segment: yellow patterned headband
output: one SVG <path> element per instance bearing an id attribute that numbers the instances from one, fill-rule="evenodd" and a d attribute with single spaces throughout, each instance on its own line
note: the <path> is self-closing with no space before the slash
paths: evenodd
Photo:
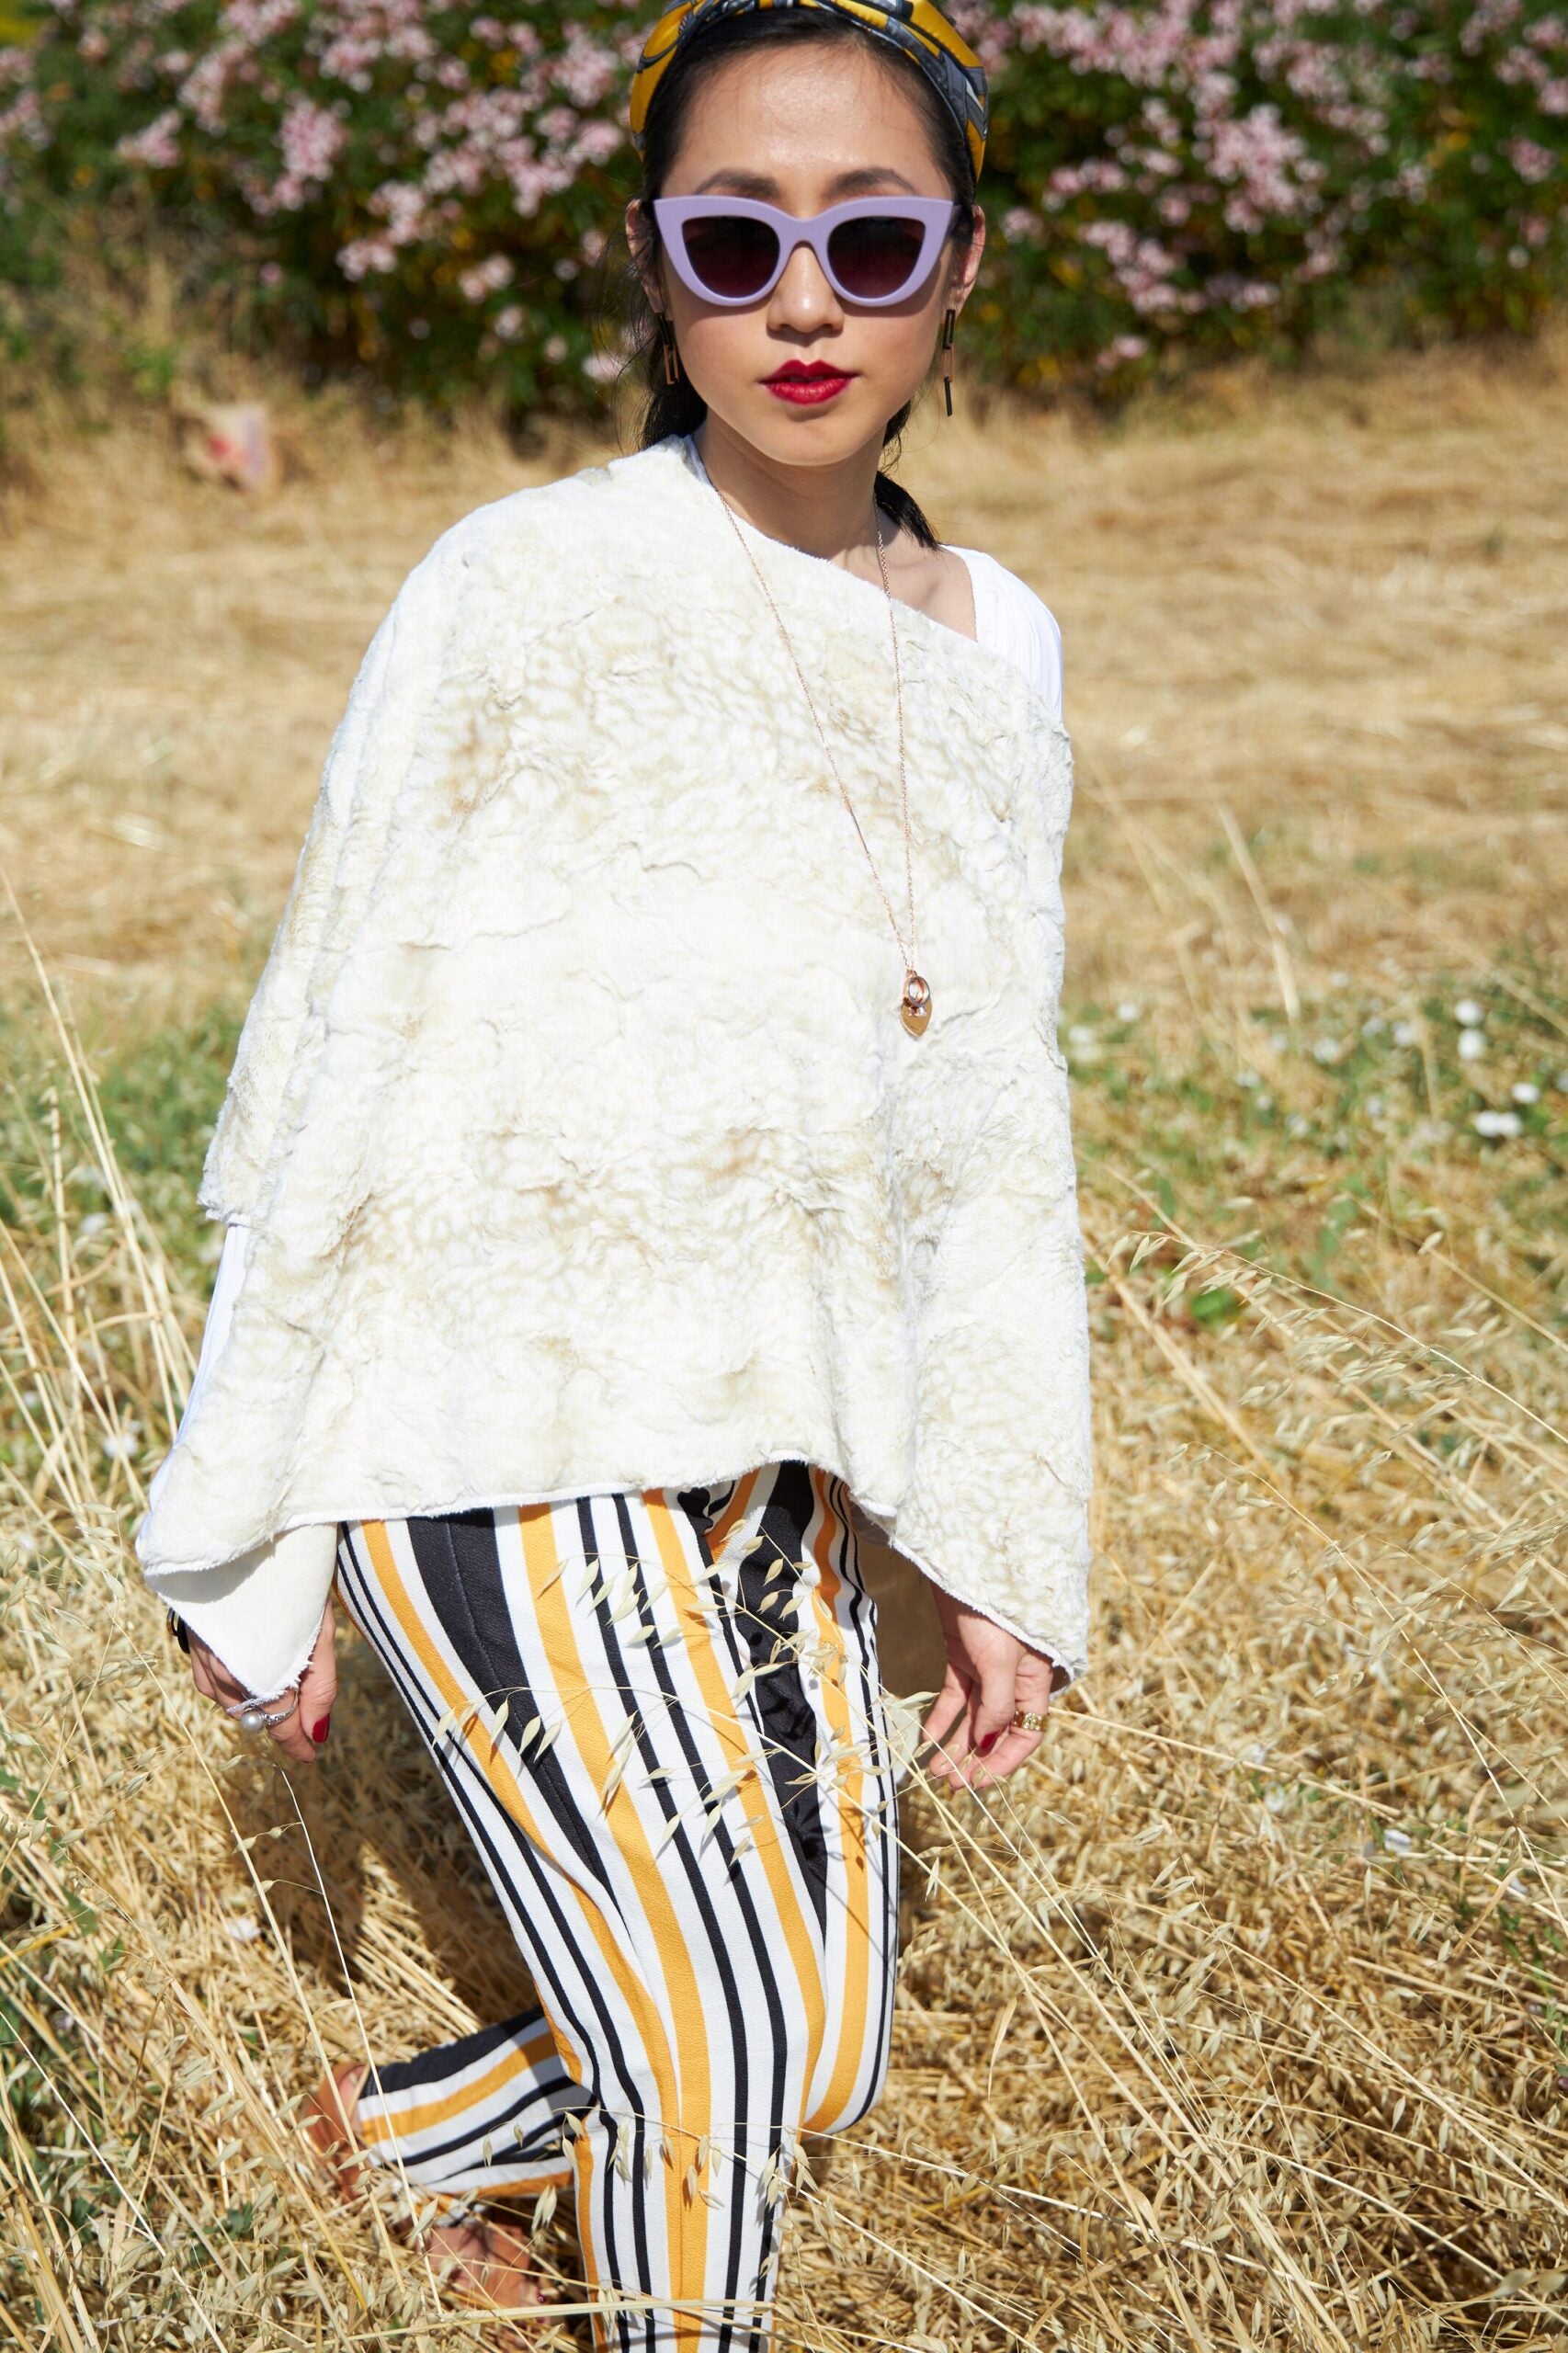
<path id="1" fill-rule="evenodd" d="M 767 7 L 820 7 L 899 50 L 926 75 L 963 132 L 976 181 L 983 157 L 988 119 L 987 79 L 980 60 L 930 0 L 679 0 L 656 21 L 643 46 L 631 85 L 629 122 L 633 146 L 640 153 L 649 104 L 665 71 L 694 32 L 724 19 Z"/>

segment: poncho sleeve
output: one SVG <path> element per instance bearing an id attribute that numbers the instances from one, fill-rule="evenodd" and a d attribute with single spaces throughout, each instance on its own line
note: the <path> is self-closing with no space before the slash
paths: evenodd
<path id="1" fill-rule="evenodd" d="M 231 1228 L 224 1263 L 199 1373 L 173 1449 L 152 1483 L 149 1506 L 155 1507 L 198 1401 L 199 1387 L 227 1342 L 230 1304 L 241 1280 L 248 1228 L 262 1208 L 285 1089 L 326 997 L 329 959 L 337 952 L 332 912 L 344 888 L 356 820 L 395 805 L 397 778 L 412 756 L 420 718 L 437 688 L 454 595 L 452 535 L 447 535 L 408 575 L 364 655 L 331 744 L 288 902 L 244 1027 L 230 1085 L 209 1152 L 199 1193 L 202 1207 Z M 148 1583 L 259 1699 L 276 1697 L 301 1673 L 313 1646 L 335 1574 L 336 1528 L 315 1523 L 290 1529 L 269 1542 L 202 1572 L 148 1574 Z M 375 856 L 373 843 L 363 841 L 357 854 Z"/>
<path id="2" fill-rule="evenodd" d="M 915 1487 L 899 1518 L 902 1544 L 936 1584 L 975 1607 L 1077 1679 L 1087 1665 L 1092 1470 L 1089 1337 L 1067 1068 L 1056 1033 L 1065 956 L 1061 858 L 1071 801 L 1071 764 L 1064 741 L 1045 783 L 1012 811 L 1034 935 L 1032 1024 L 1040 1051 L 1020 1055 L 989 1104 L 942 1226 L 938 1269 L 922 1315 L 922 1446 Z"/>
<path id="3" fill-rule="evenodd" d="M 257 1217 L 286 1087 L 325 998 L 334 929 L 331 915 L 342 892 L 358 811 L 383 812 L 396 804 L 396 778 L 412 759 L 420 718 L 436 691 L 451 614 L 455 534 L 447 534 L 409 574 L 363 657 L 327 755 L 313 811 L 279 926 L 243 1028 L 231 1082 L 207 1156 L 199 1198 L 210 1216 L 229 1222 Z M 369 844 L 359 844 L 357 855 L 373 854 Z"/>

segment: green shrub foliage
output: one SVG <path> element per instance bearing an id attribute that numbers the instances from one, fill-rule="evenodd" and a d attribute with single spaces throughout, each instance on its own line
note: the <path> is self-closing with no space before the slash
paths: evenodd
<path id="1" fill-rule="evenodd" d="M 626 264 L 619 219 L 637 176 L 624 129 L 625 89 L 652 8 L 504 0 L 505 16 L 400 0 L 58 0 L 38 19 L 0 18 L 0 356 L 20 350 L 74 228 L 151 221 L 184 259 L 188 294 L 224 301 L 239 339 L 442 402 L 483 383 L 517 407 L 593 412 L 626 359 L 626 346 L 602 314 Z M 1529 0 L 1141 0 L 1062 6 L 957 0 L 952 12 L 992 71 L 994 128 L 982 189 L 992 242 L 963 328 L 968 363 L 1024 389 L 1086 380 L 1117 393 L 1189 356 L 1300 348 L 1356 288 L 1375 285 L 1402 326 L 1414 334 L 1532 328 L 1563 283 L 1568 14 Z"/>

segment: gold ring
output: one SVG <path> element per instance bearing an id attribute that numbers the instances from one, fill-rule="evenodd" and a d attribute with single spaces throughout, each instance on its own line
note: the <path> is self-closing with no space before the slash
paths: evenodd
<path id="1" fill-rule="evenodd" d="M 1013 1729 L 1032 1732 L 1042 1731 L 1046 1720 L 1044 1713 L 1021 1709 L 1016 1711 L 1011 1721 Z"/>

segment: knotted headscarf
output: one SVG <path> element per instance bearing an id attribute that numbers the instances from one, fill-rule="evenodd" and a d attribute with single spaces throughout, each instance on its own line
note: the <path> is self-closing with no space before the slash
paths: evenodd
<path id="1" fill-rule="evenodd" d="M 767 7 L 818 7 L 855 25 L 909 58 L 931 84 L 963 134 L 976 181 L 981 171 L 988 121 L 987 77 L 978 57 L 930 0 L 680 0 L 659 17 L 644 43 L 631 85 L 629 122 L 633 146 L 641 153 L 648 106 L 665 70 L 693 34 L 721 20 Z"/>

